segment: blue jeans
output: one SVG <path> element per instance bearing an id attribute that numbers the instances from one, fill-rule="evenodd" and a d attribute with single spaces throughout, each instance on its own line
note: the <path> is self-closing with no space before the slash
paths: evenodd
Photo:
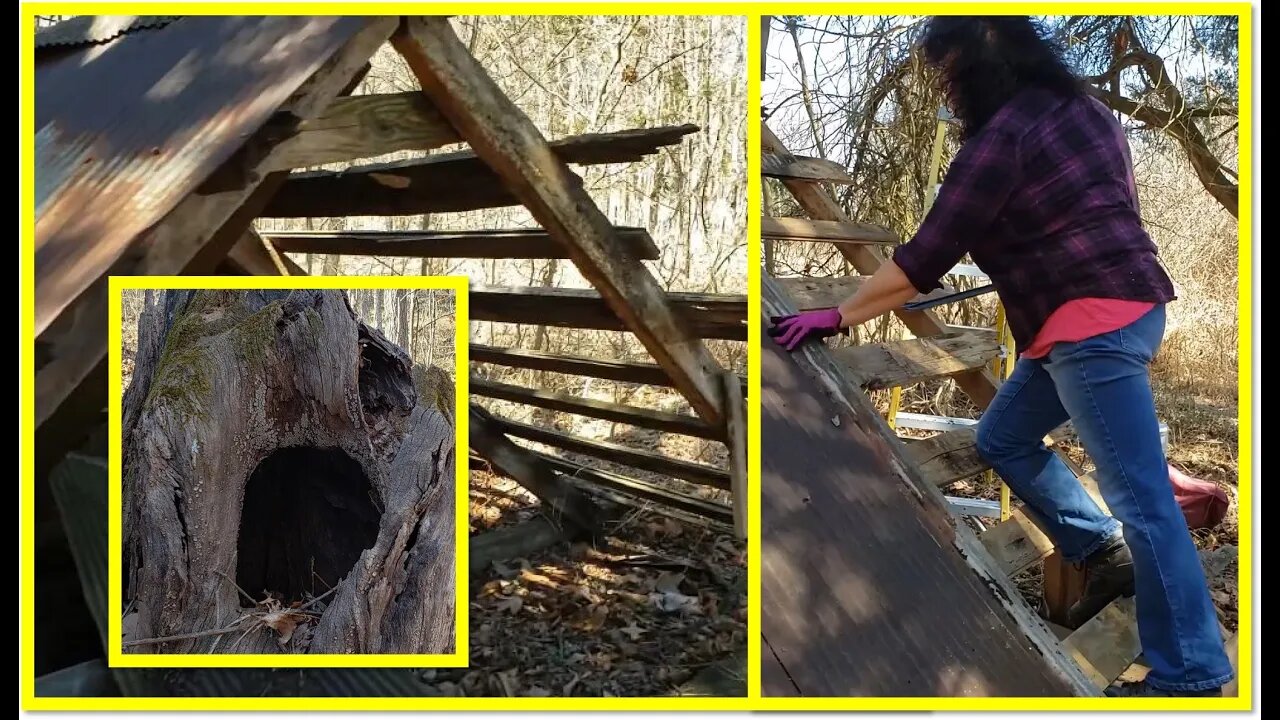
<path id="1" fill-rule="evenodd" d="M 1078 342 L 1057 343 L 1046 358 L 1019 360 L 981 420 L 978 429 L 978 450 L 1018 497 L 1067 560 L 1080 562 L 1121 533 L 1133 554 L 1139 637 L 1150 670 L 1149 684 L 1167 690 L 1202 690 L 1220 687 L 1233 677 L 1198 554 L 1169 481 L 1147 369 L 1162 340 L 1165 322 L 1164 306 L 1158 306 L 1127 327 Z M 1103 512 L 1064 463 L 1042 443 L 1043 437 L 1069 418 L 1096 467 L 1098 489 L 1114 517 Z"/>

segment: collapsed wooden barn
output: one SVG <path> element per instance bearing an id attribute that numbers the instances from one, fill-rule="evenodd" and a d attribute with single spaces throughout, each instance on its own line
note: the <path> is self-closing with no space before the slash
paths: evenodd
<path id="1" fill-rule="evenodd" d="M 105 534 L 107 366 L 107 280 L 108 275 L 300 274 L 284 252 L 407 257 L 556 258 L 569 259 L 594 288 L 475 287 L 470 296 L 472 319 L 621 331 L 635 335 L 653 362 L 624 362 L 476 345 L 470 355 L 478 362 L 674 388 L 686 399 L 694 415 L 627 406 L 483 380 L 472 383 L 473 394 L 721 442 L 728 449 L 728 467 L 716 467 L 580 438 L 510 420 L 474 405 L 469 419 L 474 460 L 513 478 L 539 498 L 553 522 L 473 540 L 473 558 L 502 559 L 498 552 L 601 533 L 607 505 L 628 504 L 672 509 L 745 533 L 746 431 L 742 378 L 720 367 L 702 340 L 747 340 L 746 296 L 666 292 L 645 265 L 661 251 L 644 229 L 614 227 L 568 166 L 634 162 L 697 131 L 692 125 L 546 139 L 496 85 L 442 18 L 352 17 L 81 17 L 39 32 L 36 42 L 35 412 L 37 488 L 37 636 L 51 639 L 55 628 L 80 637 L 105 633 Z M 441 213 L 517 205 L 526 206 L 542 229 L 442 232 L 258 233 L 255 219 Z M 110 673 L 125 694 L 175 693 L 236 695 L 260 693 L 261 673 L 231 670 L 184 672 L 180 679 L 152 671 L 118 670 Z M 310 672 L 312 694 L 414 694 L 422 691 L 411 673 Z M 654 483 L 532 451 L 513 437 L 731 492 L 732 503 L 713 502 Z M 388 41 L 405 60 L 423 90 L 386 95 L 352 95 L 378 48 Z M 425 151 L 457 143 L 470 149 L 393 163 L 365 164 L 341 172 L 296 170 L 406 150 Z M 84 647 L 68 651 L 37 640 L 37 665 L 53 669 L 84 659 Z M 83 599 L 66 591 L 83 583 Z M 67 627 L 61 617 L 85 618 Z"/>

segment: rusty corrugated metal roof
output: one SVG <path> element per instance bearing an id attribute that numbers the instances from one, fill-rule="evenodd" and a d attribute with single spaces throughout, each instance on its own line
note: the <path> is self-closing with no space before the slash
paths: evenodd
<path id="1" fill-rule="evenodd" d="M 35 45 L 37 49 L 56 47 L 68 47 L 81 45 L 102 43 L 126 34 L 142 30 L 161 28 L 177 19 L 179 16 L 78 16 L 38 30 L 35 37 Z"/>
<path id="2" fill-rule="evenodd" d="M 35 87 L 36 143 L 36 318 L 38 334 L 92 282 L 106 272 L 138 235 L 162 218 L 228 158 L 337 50 L 369 21 L 360 17 L 226 17 L 183 17 L 143 32 L 119 33 L 112 39 L 37 55 Z"/>

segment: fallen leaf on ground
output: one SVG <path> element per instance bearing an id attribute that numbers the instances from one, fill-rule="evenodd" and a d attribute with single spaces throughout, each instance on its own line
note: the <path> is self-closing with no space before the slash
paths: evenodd
<path id="1" fill-rule="evenodd" d="M 607 605 L 601 604 L 589 606 L 578 613 L 575 619 L 575 625 L 581 630 L 587 632 L 595 632 L 599 630 L 604 626 L 609 614 L 609 609 Z"/>
<path id="2" fill-rule="evenodd" d="M 654 586 L 654 590 L 659 593 L 679 593 L 679 587 L 685 576 L 683 573 L 675 573 L 668 571 L 663 571 L 656 580 Z"/>
<path id="3" fill-rule="evenodd" d="M 663 612 L 667 613 L 700 614 L 701 610 L 699 606 L 698 598 L 682 594 L 678 592 L 655 592 L 650 594 L 650 601 L 654 607 Z"/>
<path id="4" fill-rule="evenodd" d="M 509 596 L 500 598 L 494 602 L 494 607 L 501 613 L 506 613 L 514 615 L 520 611 L 524 603 L 523 599 L 518 596 Z"/>
<path id="5" fill-rule="evenodd" d="M 294 632 L 300 620 L 305 621 L 306 617 L 285 611 L 277 611 L 264 614 L 261 618 L 262 623 L 276 632 L 278 644 L 283 645 L 288 643 Z"/>

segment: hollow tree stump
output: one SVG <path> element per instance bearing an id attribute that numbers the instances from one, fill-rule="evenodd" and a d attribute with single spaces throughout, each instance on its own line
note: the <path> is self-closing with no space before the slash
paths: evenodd
<path id="1" fill-rule="evenodd" d="M 126 641 L 201 634 L 236 624 L 236 632 L 126 646 L 127 651 L 181 653 L 445 653 L 455 649 L 454 421 L 432 401 L 421 401 L 413 377 L 440 379 L 439 368 L 414 368 L 410 357 L 376 330 L 359 321 L 342 291 L 169 291 L 150 298 L 141 318 L 137 362 L 123 405 L 123 534 L 125 561 Z M 267 597 L 275 608 L 296 605 L 318 616 L 262 625 Z"/>

